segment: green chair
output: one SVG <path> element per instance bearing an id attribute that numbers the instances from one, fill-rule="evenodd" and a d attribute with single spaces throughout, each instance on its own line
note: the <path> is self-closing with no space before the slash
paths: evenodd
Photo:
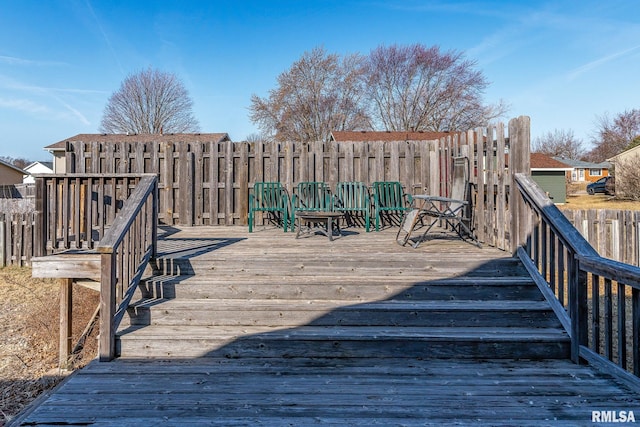
<path id="1" fill-rule="evenodd" d="M 301 182 L 297 184 L 292 197 L 291 224 L 295 224 L 295 213 L 299 211 L 317 211 L 315 212 L 325 211 L 329 212 L 333 210 L 333 198 L 328 184 L 323 182 Z"/>
<path id="2" fill-rule="evenodd" d="M 371 202 L 368 187 L 362 182 L 338 182 L 334 194 L 334 211 L 340 212 L 344 212 L 347 223 L 354 223 L 353 218 L 354 213 L 363 217 L 366 232 L 370 232 Z"/>
<path id="3" fill-rule="evenodd" d="M 391 223 L 391 215 L 397 215 L 400 219 L 405 211 L 411 210 L 412 200 L 412 195 L 404 193 L 401 183 L 396 181 L 373 182 L 374 207 L 375 223 L 376 231 L 379 231 L 383 215 L 386 215 Z"/>
<path id="4" fill-rule="evenodd" d="M 290 199 L 287 190 L 278 182 L 255 182 L 253 190 L 249 195 L 249 215 L 248 219 L 249 225 L 249 232 L 252 232 L 255 219 L 255 212 L 266 212 L 271 221 L 283 227 L 284 231 L 287 232 L 290 226 L 293 232 L 293 224 L 289 222 L 291 217 L 290 210 Z"/>

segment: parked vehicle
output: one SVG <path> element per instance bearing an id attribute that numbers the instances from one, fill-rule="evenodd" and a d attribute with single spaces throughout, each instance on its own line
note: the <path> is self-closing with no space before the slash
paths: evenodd
<path id="1" fill-rule="evenodd" d="M 615 182 L 614 177 L 608 176 L 599 179 L 592 183 L 588 184 L 586 188 L 589 195 L 593 195 L 597 193 L 603 193 L 609 195 L 615 194 Z"/>

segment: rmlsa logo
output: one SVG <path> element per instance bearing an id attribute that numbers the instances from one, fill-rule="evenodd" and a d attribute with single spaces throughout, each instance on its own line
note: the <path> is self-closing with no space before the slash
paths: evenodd
<path id="1" fill-rule="evenodd" d="M 592 411 L 592 422 L 613 423 L 628 423 L 630 422 L 635 423 L 635 417 L 633 411 L 615 411 L 601 410 Z"/>

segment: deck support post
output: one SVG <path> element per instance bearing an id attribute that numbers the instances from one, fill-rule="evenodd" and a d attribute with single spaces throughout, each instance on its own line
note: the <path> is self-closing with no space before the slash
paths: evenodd
<path id="1" fill-rule="evenodd" d="M 59 367 L 61 370 L 65 370 L 69 369 L 69 357 L 71 353 L 72 345 L 72 302 L 73 290 L 72 292 L 73 279 L 67 278 L 59 279 L 60 289 L 60 312 L 59 327 L 60 336 L 59 347 Z"/>
<path id="2" fill-rule="evenodd" d="M 100 308 L 100 325 L 99 348 L 99 361 L 104 362 L 111 361 L 115 356 L 115 334 L 114 325 L 115 303 L 116 265 L 116 253 L 101 253 L 101 275 Z"/>

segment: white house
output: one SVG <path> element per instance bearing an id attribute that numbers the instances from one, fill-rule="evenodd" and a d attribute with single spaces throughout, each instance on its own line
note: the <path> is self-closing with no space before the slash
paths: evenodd
<path id="1" fill-rule="evenodd" d="M 49 174 L 54 173 L 53 168 L 53 162 L 39 161 L 35 161 L 23 169 L 27 174 L 23 176 L 23 183 L 30 184 L 35 183 L 35 178 L 34 180 L 33 174 Z"/>

